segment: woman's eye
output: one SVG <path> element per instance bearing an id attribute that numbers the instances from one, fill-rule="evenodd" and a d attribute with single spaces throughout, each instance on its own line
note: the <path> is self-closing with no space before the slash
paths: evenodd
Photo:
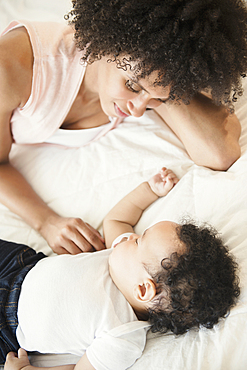
<path id="1" fill-rule="evenodd" d="M 163 99 L 165 100 L 161 99 L 155 99 L 158 101 L 162 103 L 166 103 L 168 99 Z"/>
<path id="2" fill-rule="evenodd" d="M 127 80 L 125 84 L 126 87 L 131 91 L 137 93 L 140 91 L 140 87 L 134 82 L 130 80 Z"/>
<path id="3" fill-rule="evenodd" d="M 135 242 L 138 246 L 138 239 L 136 239 Z"/>

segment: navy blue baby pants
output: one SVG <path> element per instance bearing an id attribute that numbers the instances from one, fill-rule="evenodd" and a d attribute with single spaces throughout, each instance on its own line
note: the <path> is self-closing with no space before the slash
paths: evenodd
<path id="1" fill-rule="evenodd" d="M 11 351 L 17 352 L 18 348 L 20 347 L 17 341 L 15 333 L 18 324 L 17 315 L 17 307 L 22 283 L 26 275 L 37 262 L 46 256 L 42 253 L 37 253 L 32 249 L 25 245 L 15 243 L 6 241 L 0 239 L 0 364 L 4 364 L 7 353 Z"/>

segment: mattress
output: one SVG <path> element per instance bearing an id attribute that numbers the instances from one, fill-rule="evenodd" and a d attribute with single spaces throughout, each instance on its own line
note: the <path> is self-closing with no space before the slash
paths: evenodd
<path id="1" fill-rule="evenodd" d="M 243 81 L 246 92 L 236 105 L 236 112 L 242 127 L 240 142 L 242 152 L 241 157 L 225 172 L 214 171 L 194 164 L 186 152 L 182 143 L 154 112 L 148 111 L 140 118 L 129 117 L 116 129 L 87 146 L 78 148 L 54 145 L 13 145 L 10 158 L 13 165 L 23 174 L 34 189 L 51 208 L 61 215 L 79 217 L 101 231 L 103 218 L 114 204 L 141 182 L 147 180 L 163 166 L 171 168 L 181 180 L 166 197 L 159 199 L 146 210 L 135 228 L 136 233 L 142 233 L 144 229 L 161 220 L 168 220 L 179 222 L 184 218 L 193 218 L 199 223 L 207 222 L 216 227 L 231 253 L 236 257 L 240 269 L 241 293 L 239 301 L 225 320 L 221 320 L 213 329 L 192 330 L 184 335 L 178 337 L 171 333 L 160 335 L 148 333 L 147 343 L 143 354 L 130 369 L 136 370 L 151 369 L 174 370 L 242 370 L 246 369 L 247 359 L 247 195 L 246 187 L 247 180 L 247 81 Z M 70 1 L 60 0 L 40 1 L 36 0 L 0 0 L 0 32 L 13 19 L 53 20 L 64 22 L 63 16 L 70 8 Z M 17 216 L 12 213 L 4 206 L 0 204 L 0 238 L 27 244 L 37 250 L 52 256 L 51 250 L 44 239 Z M 53 366 L 78 361 L 74 355 L 35 355 L 31 357 L 32 364 L 39 366 Z"/>

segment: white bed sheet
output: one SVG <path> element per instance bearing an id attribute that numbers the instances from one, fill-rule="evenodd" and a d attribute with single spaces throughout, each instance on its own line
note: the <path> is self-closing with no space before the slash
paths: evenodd
<path id="1" fill-rule="evenodd" d="M 247 174 L 247 93 L 235 107 L 242 126 L 242 133 L 240 141 L 242 152 L 241 158 L 226 172 L 213 171 L 196 165 L 190 160 L 181 143 L 153 112 L 149 112 L 139 119 L 128 118 L 119 128 L 110 132 L 98 141 L 79 149 L 54 146 L 14 146 L 11 155 L 11 160 L 32 185 L 36 191 L 55 211 L 65 216 L 77 216 L 92 224 L 96 228 L 101 229 L 103 217 L 114 204 L 136 185 L 148 178 L 163 166 L 172 167 L 181 180 L 167 197 L 160 199 L 147 209 L 135 230 L 140 233 L 153 223 L 163 219 L 178 221 L 186 215 L 202 222 L 209 222 L 218 229 L 231 251 L 236 257 L 240 265 L 241 295 L 238 305 L 232 310 L 230 316 L 211 330 L 192 331 L 178 338 L 170 333 L 161 336 L 149 333 L 146 347 L 143 356 L 130 368 L 134 370 L 152 369 L 173 370 L 245 370 L 247 362 L 247 195 L 246 188 Z M 69 8 L 69 1 L 61 0 L 51 1 L 25 0 L 0 0 L 0 32 L 12 19 L 63 20 L 63 15 Z M 45 241 L 22 220 L 0 204 L 0 238 L 25 243 L 39 251 L 50 254 L 50 250 Z M 38 366 L 49 366 L 78 360 L 73 356 L 38 355 L 32 357 L 32 363 Z"/>

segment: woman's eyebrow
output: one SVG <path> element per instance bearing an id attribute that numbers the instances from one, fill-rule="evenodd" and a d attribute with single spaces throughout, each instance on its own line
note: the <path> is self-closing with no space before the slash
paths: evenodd
<path id="1" fill-rule="evenodd" d="M 150 93 L 139 83 L 141 82 L 135 82 L 134 80 L 135 83 L 139 85 L 141 89 L 148 93 L 150 96 Z"/>

